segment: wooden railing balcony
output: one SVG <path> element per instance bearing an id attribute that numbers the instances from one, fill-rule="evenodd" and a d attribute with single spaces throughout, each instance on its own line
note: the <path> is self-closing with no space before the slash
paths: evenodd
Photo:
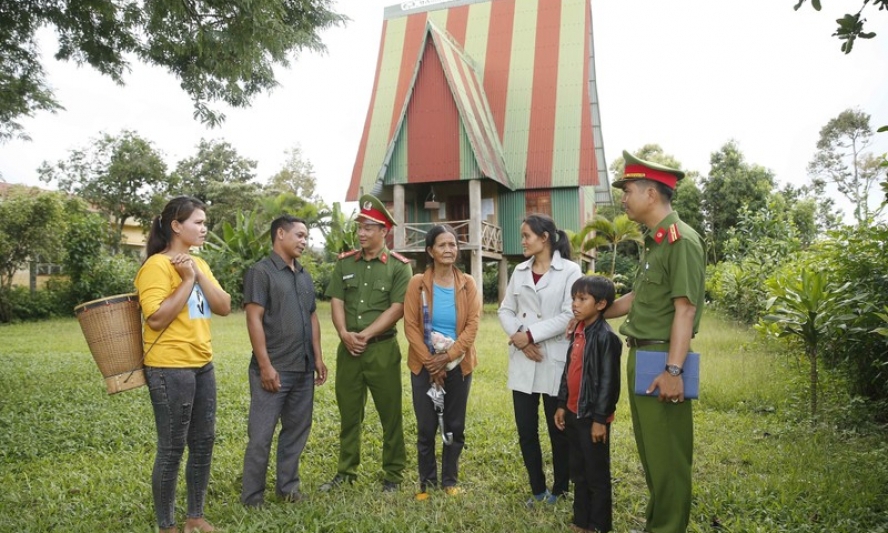
<path id="1" fill-rule="evenodd" d="M 469 230 L 470 220 L 460 220 L 447 222 L 455 231 L 458 237 L 458 243 L 461 250 L 467 250 L 480 249 L 484 257 L 501 258 L 503 250 L 503 239 L 502 230 L 499 226 L 483 221 L 481 225 L 480 243 L 469 242 Z M 405 243 L 403 247 L 396 251 L 411 253 L 420 253 L 425 251 L 425 240 L 427 232 L 438 223 L 404 223 Z"/>

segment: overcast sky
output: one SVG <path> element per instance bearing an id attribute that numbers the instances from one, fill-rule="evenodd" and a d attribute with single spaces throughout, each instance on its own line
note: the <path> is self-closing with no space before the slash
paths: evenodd
<path id="1" fill-rule="evenodd" d="M 857 108 L 872 115 L 873 129 L 888 123 L 888 14 L 867 7 L 867 29 L 879 33 L 873 41 L 858 40 L 851 55 L 843 55 L 834 36 L 835 19 L 862 4 L 859 0 L 827 3 L 819 14 L 808 5 L 794 12 L 792 0 L 592 0 L 593 28 L 605 154 L 608 164 L 625 149 L 635 150 L 647 143 L 658 143 L 688 169 L 708 175 L 710 154 L 735 138 L 748 161 L 771 169 L 781 183 L 804 184 L 820 128 L 846 108 Z M 43 160 L 53 162 L 66 157 L 71 149 L 84 147 L 101 132 L 116 134 L 128 128 L 154 143 L 172 169 L 177 161 L 193 154 L 200 138 L 228 140 L 245 157 L 258 161 L 257 178 L 263 182 L 282 167 L 287 149 L 299 144 L 316 171 L 319 191 L 327 202 L 343 201 L 368 108 L 385 6 L 397 3 L 390 0 L 340 0 L 336 9 L 353 19 L 346 27 L 326 31 L 323 38 L 329 49 L 327 55 L 305 54 L 279 74 L 280 88 L 257 99 L 249 110 L 225 110 L 228 119 L 221 128 L 208 129 L 192 118 L 193 106 L 174 78 L 161 69 L 135 64 L 123 88 L 89 68 L 52 60 L 56 47 L 48 31 L 42 42 L 49 82 L 65 110 L 21 121 L 33 141 L 13 141 L 0 145 L 0 173 L 7 182 L 40 185 L 36 170 Z M 888 150 L 888 134 L 876 134 L 872 150 L 880 153 Z"/>

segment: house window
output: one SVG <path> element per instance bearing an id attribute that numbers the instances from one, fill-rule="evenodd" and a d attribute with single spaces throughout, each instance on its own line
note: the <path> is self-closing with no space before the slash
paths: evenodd
<path id="1" fill-rule="evenodd" d="M 552 216 L 551 198 L 548 191 L 526 191 L 525 198 L 525 207 L 528 214 L 532 213 L 543 214 L 550 216 Z"/>
<path id="2" fill-rule="evenodd" d="M 41 276 L 57 275 L 62 274 L 63 270 L 63 266 L 59 264 L 49 263 L 36 263 L 36 275 Z"/>

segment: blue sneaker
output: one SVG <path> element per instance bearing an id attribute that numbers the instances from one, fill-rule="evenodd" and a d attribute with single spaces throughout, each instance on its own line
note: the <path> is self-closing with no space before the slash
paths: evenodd
<path id="1" fill-rule="evenodd" d="M 527 500 L 525 504 L 527 508 L 532 508 L 538 503 L 548 503 L 546 504 L 554 503 L 556 496 L 552 495 L 548 489 L 543 492 L 539 494 L 532 495 L 532 497 Z"/>

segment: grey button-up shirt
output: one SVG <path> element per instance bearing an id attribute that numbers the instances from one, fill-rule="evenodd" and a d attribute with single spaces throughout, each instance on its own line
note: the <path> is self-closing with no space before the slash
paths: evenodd
<path id="1" fill-rule="evenodd" d="M 266 338 L 266 347 L 271 363 L 277 371 L 310 372 L 314 370 L 314 356 L 312 342 L 311 316 L 316 310 L 315 292 L 311 277 L 297 261 L 293 271 L 277 253 L 272 252 L 270 256 L 258 262 L 249 269 L 244 280 L 244 305 L 251 303 L 264 307 L 263 326 Z M 259 368 L 254 354 L 251 360 L 251 367 Z"/>

